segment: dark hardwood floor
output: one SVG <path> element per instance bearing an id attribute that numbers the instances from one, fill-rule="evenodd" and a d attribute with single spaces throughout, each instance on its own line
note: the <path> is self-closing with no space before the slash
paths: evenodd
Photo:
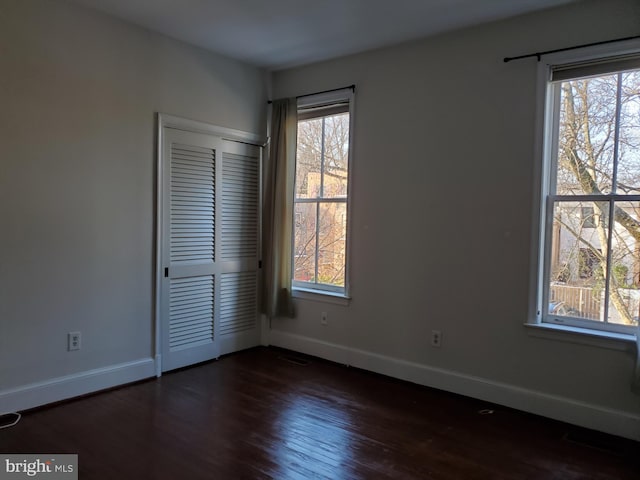
<path id="1" fill-rule="evenodd" d="M 0 431 L 0 453 L 78 453 L 80 479 L 308 479 L 312 478 L 355 479 L 640 479 L 640 443 L 583 430 L 536 416 L 272 348 L 256 348 L 212 362 L 166 375 L 161 378 L 28 412 L 17 426 Z M 479 414 L 482 409 L 491 409 L 493 413 Z M 297 362 L 300 357 L 309 364 Z"/>

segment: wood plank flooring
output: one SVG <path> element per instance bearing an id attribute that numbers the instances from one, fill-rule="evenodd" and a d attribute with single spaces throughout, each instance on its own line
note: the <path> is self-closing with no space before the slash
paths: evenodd
<path id="1" fill-rule="evenodd" d="M 80 479 L 378 479 L 617 479 L 640 480 L 640 443 L 574 428 L 569 425 L 463 397 L 272 348 L 256 348 L 148 381 L 25 413 L 19 425 L 0 431 L 0 453 L 78 453 Z M 478 414 L 482 409 L 494 410 L 492 414 Z"/>

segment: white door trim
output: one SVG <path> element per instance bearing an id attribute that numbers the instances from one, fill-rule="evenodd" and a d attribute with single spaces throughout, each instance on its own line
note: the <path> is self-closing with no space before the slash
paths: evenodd
<path id="1" fill-rule="evenodd" d="M 260 135 L 243 131 L 214 125 L 199 121 L 162 113 L 158 113 L 158 121 L 159 131 L 161 132 L 163 127 L 173 128 L 196 133 L 202 133 L 209 134 L 221 137 L 222 139 L 231 140 L 252 144 L 261 147 L 265 144 L 265 139 Z"/>

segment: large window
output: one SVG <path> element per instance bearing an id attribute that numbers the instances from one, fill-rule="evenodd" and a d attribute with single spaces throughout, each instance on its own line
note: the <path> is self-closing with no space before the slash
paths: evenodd
<path id="1" fill-rule="evenodd" d="M 351 96 L 351 89 L 330 94 L 300 98 L 298 105 L 298 125 L 294 211 L 293 288 L 347 295 L 347 232 L 349 188 Z"/>
<path id="2" fill-rule="evenodd" d="M 546 69 L 545 160 L 542 188 L 542 242 L 544 246 L 541 262 L 537 311 L 540 321 L 545 322 L 622 333 L 631 331 L 640 317 L 640 52 L 628 51 L 623 54 L 550 64 Z"/>

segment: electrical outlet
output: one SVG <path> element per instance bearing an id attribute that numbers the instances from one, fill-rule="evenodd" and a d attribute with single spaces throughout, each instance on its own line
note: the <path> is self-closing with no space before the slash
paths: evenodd
<path id="1" fill-rule="evenodd" d="M 81 346 L 81 333 L 79 332 L 69 332 L 68 335 L 68 351 L 80 350 Z"/>
<path id="2" fill-rule="evenodd" d="M 326 326 L 328 325 L 328 316 L 327 312 L 322 312 L 321 315 L 321 325 Z"/>
<path id="3" fill-rule="evenodd" d="M 431 343 L 432 347 L 440 348 L 442 344 L 442 334 L 440 330 L 432 330 Z"/>

